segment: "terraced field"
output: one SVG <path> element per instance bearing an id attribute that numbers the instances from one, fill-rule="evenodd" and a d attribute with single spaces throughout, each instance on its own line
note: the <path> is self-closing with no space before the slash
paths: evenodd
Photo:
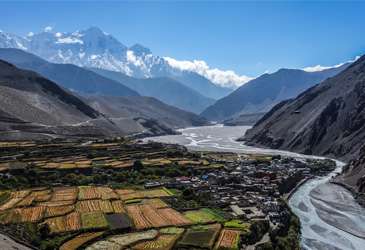
<path id="1" fill-rule="evenodd" d="M 0 207 L 0 223 L 7 226 L 24 223 L 36 224 L 38 228 L 48 227 L 50 238 L 66 235 L 72 236 L 59 245 L 61 250 L 85 248 L 89 250 L 109 249 L 156 250 L 172 249 L 176 246 L 185 249 L 197 248 L 210 249 L 237 249 L 241 232 L 240 229 L 225 228 L 221 231 L 222 225 L 217 223 L 224 223 L 224 219 L 212 209 L 191 210 L 183 213 L 171 208 L 164 198 L 173 195 L 168 189 L 162 188 L 145 190 L 123 189 L 114 189 L 104 186 L 77 186 L 73 187 L 38 188 L 7 192 L 5 197 Z M 226 226 L 245 225 L 231 220 Z"/>

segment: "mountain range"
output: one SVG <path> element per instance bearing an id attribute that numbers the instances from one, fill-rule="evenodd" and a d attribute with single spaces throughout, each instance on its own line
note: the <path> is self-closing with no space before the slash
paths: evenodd
<path id="1" fill-rule="evenodd" d="M 202 125 L 208 124 L 205 120 L 196 115 L 165 104 L 153 98 L 142 97 L 134 92 L 129 96 L 109 96 L 95 95 L 95 97 L 85 96 L 70 91 L 34 72 L 20 69 L 9 63 L 1 60 L 0 67 L 0 139 L 4 140 L 25 139 L 42 139 L 64 137 L 98 137 L 121 136 L 134 134 L 153 135 L 171 134 L 175 133 L 174 129 L 185 126 Z M 60 81 L 67 81 L 67 77 L 77 82 L 82 82 L 85 70 L 81 68 L 80 74 L 66 74 Z M 88 89 L 89 81 L 84 81 L 85 88 Z M 22 52 L 16 55 L 23 55 L 28 53 Z M 9 50 L 14 53 L 19 50 Z M 114 83 L 118 86 L 122 84 Z"/>
<path id="2" fill-rule="evenodd" d="M 260 118 L 263 114 L 271 109 L 276 104 L 286 99 L 295 97 L 303 91 L 324 80 L 329 77 L 333 76 L 340 72 L 348 66 L 348 63 L 341 66 L 315 72 L 309 72 L 297 69 L 281 69 L 274 73 L 270 74 L 265 74 L 243 85 L 227 96 L 219 100 L 200 114 L 210 120 L 220 121 L 229 120 L 227 123 L 232 124 L 243 124 L 248 121 L 255 121 Z"/>
<path id="3" fill-rule="evenodd" d="M 201 112 L 205 108 L 214 102 L 214 100 L 201 95 L 201 94 L 173 79 L 164 77 L 158 78 L 139 79 L 131 77 L 119 72 L 109 71 L 94 68 L 90 69 L 80 67 L 70 64 L 64 64 L 50 63 L 39 57 L 19 49 L 0 49 L 0 58 L 13 64 L 21 68 L 32 70 L 42 75 L 64 87 L 82 94 L 116 96 L 136 96 L 140 95 L 154 97 L 168 104 L 179 108 L 197 113 Z"/>
<path id="4" fill-rule="evenodd" d="M 104 69 L 112 71 L 120 72 L 129 76 L 137 78 L 168 77 L 176 80 L 209 98 L 216 99 L 220 98 L 231 92 L 232 89 L 215 84 L 203 76 L 191 71 L 184 70 L 171 66 L 167 60 L 162 57 L 153 55 L 151 51 L 143 46 L 138 44 L 128 47 L 123 44 L 111 35 L 104 32 L 95 26 L 85 30 L 68 33 L 54 32 L 50 30 L 34 34 L 32 33 L 25 37 L 18 36 L 10 33 L 0 32 L 0 48 L 16 48 L 28 51 L 52 63 L 73 64 L 82 67 L 88 67 Z"/>

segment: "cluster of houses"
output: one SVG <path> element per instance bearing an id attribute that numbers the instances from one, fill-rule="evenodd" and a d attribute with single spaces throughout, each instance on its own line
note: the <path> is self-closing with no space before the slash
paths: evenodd
<path id="1" fill-rule="evenodd" d="M 271 160 L 263 162 L 247 159 L 241 159 L 225 162 L 224 167 L 217 169 L 208 169 L 200 174 L 189 176 L 182 176 L 171 179 L 165 183 L 155 182 L 154 185 L 163 185 L 170 188 L 185 189 L 190 189 L 197 195 L 205 193 L 211 198 L 207 201 L 207 205 L 211 207 L 218 207 L 228 212 L 235 218 L 250 220 L 253 219 L 268 219 L 275 224 L 280 222 L 282 217 L 286 216 L 288 212 L 283 207 L 280 201 L 285 193 L 289 192 L 302 180 L 312 176 L 311 166 L 307 162 L 289 158 L 273 157 Z M 146 183 L 151 185 L 153 183 Z"/>

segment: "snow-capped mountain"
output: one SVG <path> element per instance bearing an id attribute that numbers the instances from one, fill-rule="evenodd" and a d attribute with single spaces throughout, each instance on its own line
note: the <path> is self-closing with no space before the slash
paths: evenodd
<path id="1" fill-rule="evenodd" d="M 26 37 L 22 37 L 4 32 L 0 32 L 0 47 L 5 48 L 15 48 L 22 49 L 39 56 L 53 63 L 67 63 L 74 64 L 78 66 L 97 68 L 120 72 L 133 77 L 139 78 L 162 77 L 168 77 L 173 78 L 193 89 L 208 97 L 216 99 L 220 98 L 231 92 L 234 85 L 222 86 L 217 82 L 213 83 L 202 74 L 177 67 L 171 64 L 167 59 L 152 54 L 150 50 L 138 44 L 128 47 L 121 43 L 111 35 L 104 32 L 98 28 L 92 27 L 86 30 L 69 33 L 55 32 L 48 26 L 43 32 L 37 33 L 29 33 Z"/>

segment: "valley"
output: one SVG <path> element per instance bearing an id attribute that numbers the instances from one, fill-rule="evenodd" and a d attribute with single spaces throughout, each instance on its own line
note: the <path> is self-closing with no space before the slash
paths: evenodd
<path id="1" fill-rule="evenodd" d="M 365 41 L 361 31 L 364 25 L 365 2 L 352 2 L 218 1 L 18 1 L 1 2 L 0 57 L 0 250 L 290 250 L 365 250 Z"/>

